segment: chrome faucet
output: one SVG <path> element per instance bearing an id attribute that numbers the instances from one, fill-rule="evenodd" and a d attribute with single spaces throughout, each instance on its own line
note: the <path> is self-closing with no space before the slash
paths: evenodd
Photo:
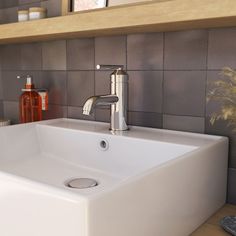
<path id="1" fill-rule="evenodd" d="M 113 131 L 123 131 L 128 130 L 127 121 L 127 117 L 128 95 L 128 75 L 123 69 L 123 65 L 97 65 L 97 69 L 105 69 L 114 70 L 110 76 L 111 84 L 111 94 L 107 95 L 94 96 L 87 99 L 83 107 L 83 115 L 89 115 L 93 114 L 95 107 L 100 106 L 107 105 L 111 105 L 111 120 L 110 129 Z"/>

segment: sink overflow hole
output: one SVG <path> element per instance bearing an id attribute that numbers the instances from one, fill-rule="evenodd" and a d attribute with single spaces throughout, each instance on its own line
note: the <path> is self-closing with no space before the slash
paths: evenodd
<path id="1" fill-rule="evenodd" d="M 95 180 L 90 178 L 75 178 L 77 179 L 73 179 L 66 183 L 66 186 L 70 188 L 81 189 L 91 188 L 97 186 L 98 184 L 99 183 Z"/>
<path id="2" fill-rule="evenodd" d="M 109 143 L 105 140 L 101 140 L 100 142 L 100 146 L 101 150 L 106 151 L 109 147 Z"/>

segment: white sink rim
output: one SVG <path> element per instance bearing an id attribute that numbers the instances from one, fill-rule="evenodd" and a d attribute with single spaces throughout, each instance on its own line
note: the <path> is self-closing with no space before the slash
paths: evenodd
<path id="1" fill-rule="evenodd" d="M 83 191 L 78 190 L 72 191 L 68 188 L 62 189 L 57 189 L 61 192 L 64 191 L 76 198 L 77 194 L 80 200 L 82 196 L 83 197 L 93 197 L 113 190 L 135 181 L 137 181 L 147 175 L 157 171 L 164 166 L 167 165 L 173 164 L 181 159 L 187 158 L 194 153 L 200 152 L 205 149 L 213 145 L 226 139 L 225 137 L 208 135 L 191 133 L 159 129 L 141 127 L 131 126 L 129 131 L 121 132 L 112 132 L 108 130 L 109 125 L 108 123 L 89 121 L 68 119 L 62 118 L 64 119 L 58 119 L 39 122 L 8 127 L 1 129 L 0 132 L 2 131 L 11 129 L 12 131 L 16 128 L 33 127 L 49 127 L 57 129 L 69 131 L 70 130 L 86 134 L 98 135 L 123 138 L 128 140 L 147 141 L 151 143 L 161 143 L 165 144 L 169 142 L 168 141 L 168 137 L 172 137 L 176 136 L 175 143 L 170 141 L 173 145 L 179 145 L 191 147 L 194 149 L 185 153 L 175 158 L 167 161 L 161 164 L 145 170 L 132 176 L 130 176 L 119 181 L 115 182 L 106 189 L 102 191 L 87 195 L 83 195 Z M 58 188 L 50 184 L 43 183 L 36 180 L 10 173 L 1 169 L 0 166 L 0 174 L 4 174 L 4 173 L 14 179 L 15 178 L 20 180 L 26 183 L 35 183 L 39 187 L 46 187 L 45 189 L 54 191 Z"/>

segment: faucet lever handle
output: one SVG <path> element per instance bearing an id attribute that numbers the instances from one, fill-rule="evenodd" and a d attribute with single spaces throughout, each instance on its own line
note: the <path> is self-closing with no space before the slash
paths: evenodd
<path id="1" fill-rule="evenodd" d="M 96 66 L 97 70 L 103 69 L 101 70 L 116 70 L 120 69 L 123 70 L 124 66 L 125 65 L 108 65 L 100 64 L 102 65 L 99 64 Z"/>

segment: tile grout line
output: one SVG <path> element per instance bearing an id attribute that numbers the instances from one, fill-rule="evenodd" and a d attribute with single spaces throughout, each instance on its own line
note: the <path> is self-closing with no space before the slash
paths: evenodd
<path id="1" fill-rule="evenodd" d="M 93 42 L 93 48 L 94 56 L 93 54 L 94 60 L 94 66 L 93 64 L 94 69 L 93 73 L 94 75 L 94 79 L 93 77 L 94 85 L 93 94 L 95 97 L 96 93 L 95 95 L 96 91 L 96 37 L 94 37 L 93 40 L 94 44 Z M 94 120 L 97 121 L 97 113 L 95 109 L 94 116 Z"/>
<path id="2" fill-rule="evenodd" d="M 165 67 L 165 42 L 166 36 L 164 31 L 163 33 L 163 64 L 162 69 L 163 67 L 162 83 L 162 103 L 161 107 L 162 115 L 162 127 L 164 130 L 164 100 L 165 98 L 164 93 L 165 95 L 164 90 L 165 74 L 165 69 L 164 71 Z"/>
<path id="3" fill-rule="evenodd" d="M 68 96 L 68 40 L 66 40 L 66 113 L 67 111 L 66 117 L 68 118 L 69 111 Z"/>
<path id="4" fill-rule="evenodd" d="M 182 69 L 170 70 L 166 69 L 166 70 L 161 69 L 157 70 L 149 69 L 130 69 L 126 71 L 134 71 L 155 72 L 160 72 L 164 71 L 169 72 L 182 72 L 180 71 L 187 72 L 201 72 L 210 71 L 214 72 L 221 71 L 221 69 L 208 69 L 210 70 L 202 69 Z M 5 72 L 12 71 L 10 72 L 19 71 L 29 71 L 26 69 L 2 69 L 3 72 Z M 94 69 L 69 69 L 67 70 L 72 72 L 75 71 L 97 71 Z M 56 69 L 51 69 L 53 70 L 48 69 L 44 70 L 43 68 L 42 71 L 49 71 L 47 72 L 54 71 L 56 72 L 65 71 L 65 69 L 60 70 Z M 31 71 L 41 71 L 38 69 L 31 69 Z M 102 71 L 110 71 L 108 70 L 99 70 Z"/>
<path id="5" fill-rule="evenodd" d="M 128 35 L 126 35 L 126 49 L 125 53 L 126 57 L 126 69 L 128 75 Z M 129 89 L 130 91 L 129 86 L 129 81 L 128 84 L 128 93 L 127 96 L 128 100 L 127 104 L 128 102 L 127 107 L 127 123 L 129 123 L 130 117 L 129 110 L 128 112 L 129 104 Z"/>
<path id="6" fill-rule="evenodd" d="M 210 42 L 209 38 L 210 34 L 209 29 L 207 29 L 207 41 L 206 56 L 206 68 L 205 83 L 205 103 L 204 114 L 205 118 L 204 125 L 204 133 L 206 133 L 207 121 L 207 93 L 208 91 L 207 92 L 208 85 L 207 87 L 208 83 L 208 70 L 209 54 L 209 42 Z"/>

